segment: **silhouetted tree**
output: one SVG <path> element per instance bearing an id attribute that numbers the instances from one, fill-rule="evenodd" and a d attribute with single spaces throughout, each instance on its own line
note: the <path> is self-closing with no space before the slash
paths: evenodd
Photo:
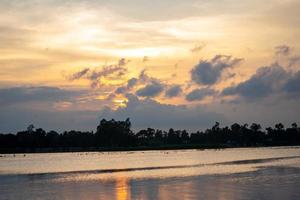
<path id="1" fill-rule="evenodd" d="M 275 128 L 269 127 L 263 131 L 261 125 L 253 122 L 250 127 L 246 124 L 242 125 L 235 123 L 230 126 L 220 127 L 220 123 L 216 122 L 211 128 L 204 131 L 198 131 L 189 134 L 186 130 L 175 130 L 171 128 L 167 131 L 157 129 L 149 128 L 141 130 L 134 134 L 131 129 L 131 123 L 129 118 L 124 121 L 117 121 L 113 119 L 110 120 L 102 119 L 99 124 L 95 133 L 91 132 L 84 132 L 73 130 L 60 133 L 53 131 L 47 132 L 40 128 L 35 129 L 34 125 L 29 125 L 25 131 L 21 131 L 14 134 L 0 134 L 0 152 L 29 151 L 33 152 L 37 149 L 46 148 L 56 149 L 67 148 L 73 149 L 75 148 L 84 149 L 98 147 L 114 148 L 117 147 L 135 147 L 139 146 L 148 147 L 152 147 L 170 145 L 214 145 L 212 146 L 224 145 L 232 147 L 237 146 L 259 146 L 290 145 L 300 145 L 300 129 L 296 123 L 293 123 L 290 128 L 285 129 L 282 123 L 275 124 Z"/>
<path id="2" fill-rule="evenodd" d="M 134 145 L 134 136 L 130 128 L 131 128 L 131 123 L 129 118 L 128 118 L 124 121 L 116 121 L 112 119 L 108 121 L 104 119 L 100 121 L 100 123 L 97 128 L 96 135 L 98 143 L 101 146 L 115 147 L 122 146 L 130 146 Z"/>

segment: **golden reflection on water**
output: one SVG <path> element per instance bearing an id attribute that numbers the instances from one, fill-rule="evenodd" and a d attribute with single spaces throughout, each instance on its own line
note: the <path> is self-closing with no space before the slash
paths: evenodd
<path id="1" fill-rule="evenodd" d="M 116 194 L 117 200 L 127 200 L 131 198 L 130 195 L 130 187 L 128 183 L 128 179 L 124 177 L 120 177 L 116 179 Z"/>

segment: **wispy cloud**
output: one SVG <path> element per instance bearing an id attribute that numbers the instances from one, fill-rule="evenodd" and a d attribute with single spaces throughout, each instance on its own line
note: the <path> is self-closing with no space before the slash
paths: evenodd
<path id="1" fill-rule="evenodd" d="M 81 79 L 85 79 L 90 81 L 91 82 L 91 86 L 92 88 L 96 88 L 102 85 L 102 80 L 103 78 L 116 77 L 120 77 L 124 76 L 127 72 L 127 68 L 125 67 L 128 62 L 125 58 L 121 58 L 116 65 L 109 65 L 92 69 L 90 68 L 85 68 L 79 71 L 69 75 L 65 75 L 68 80 L 72 81 Z"/>

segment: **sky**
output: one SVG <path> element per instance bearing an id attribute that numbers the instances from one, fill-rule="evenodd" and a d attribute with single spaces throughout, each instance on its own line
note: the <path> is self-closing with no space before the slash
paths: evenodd
<path id="1" fill-rule="evenodd" d="M 185 0 L 70 0 L 66 1 L 52 0 L 1 0 L 0 5 L 0 132 L 13 132 L 25 129 L 30 124 L 49 130 L 94 130 L 101 118 L 124 120 L 129 116 L 135 129 L 151 127 L 165 129 L 174 128 L 191 130 L 201 130 L 211 127 L 217 120 L 223 126 L 235 123 L 259 123 L 266 127 L 281 122 L 288 126 L 293 122 L 300 123 L 300 20 L 299 16 L 300 2 L 296 0 L 247 0 L 243 1 L 231 0 Z"/>

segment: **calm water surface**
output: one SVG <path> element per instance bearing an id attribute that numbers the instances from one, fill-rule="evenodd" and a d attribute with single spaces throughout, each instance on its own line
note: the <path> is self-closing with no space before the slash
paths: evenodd
<path id="1" fill-rule="evenodd" d="M 0 199 L 116 199 L 120 200 L 127 199 L 220 199 L 300 199 L 300 147 L 278 147 L 276 148 L 251 148 L 216 150 L 139 151 L 135 152 L 67 153 L 33 154 L 0 155 Z"/>

